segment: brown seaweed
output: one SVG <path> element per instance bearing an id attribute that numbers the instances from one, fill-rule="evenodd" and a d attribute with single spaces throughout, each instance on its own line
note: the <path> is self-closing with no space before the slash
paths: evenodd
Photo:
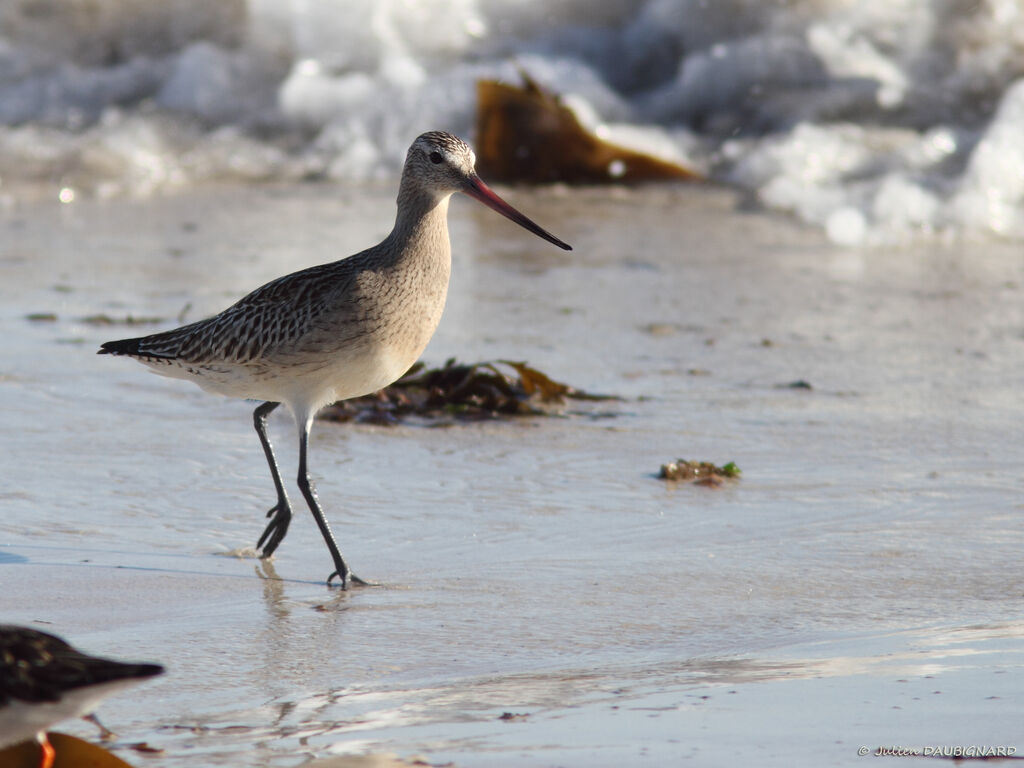
<path id="1" fill-rule="evenodd" d="M 612 396 L 590 394 L 554 380 L 523 362 L 502 360 L 465 364 L 450 359 L 440 368 L 429 368 L 420 361 L 395 383 L 377 393 L 336 403 L 322 411 L 320 417 L 331 421 L 384 424 L 395 424 L 412 417 L 448 424 L 460 421 L 476 421 L 512 417 L 556 414 L 569 400 L 607 400 L 618 399 Z"/>
<path id="2" fill-rule="evenodd" d="M 496 181 L 536 183 L 564 182 L 578 184 L 597 184 L 700 179 L 699 175 L 691 169 L 601 140 L 585 129 L 570 109 L 564 105 L 558 96 L 543 89 L 525 73 L 520 72 L 525 84 L 521 87 L 490 80 L 478 80 L 476 130 L 477 166 L 482 175 Z"/>

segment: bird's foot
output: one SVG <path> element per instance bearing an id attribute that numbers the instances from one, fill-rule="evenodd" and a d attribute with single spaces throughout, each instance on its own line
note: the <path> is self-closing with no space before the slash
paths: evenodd
<path id="1" fill-rule="evenodd" d="M 364 580 L 346 569 L 333 571 L 326 580 L 329 587 L 336 576 L 340 581 L 340 585 L 343 590 L 347 590 L 350 583 L 355 586 L 380 586 L 379 582 L 375 582 Z"/>
<path id="2" fill-rule="evenodd" d="M 91 713 L 82 717 L 82 719 L 90 722 L 98 728 L 100 732 L 99 736 L 101 740 L 106 742 L 111 741 L 116 741 L 118 737 L 116 734 L 101 723 L 95 714 Z"/>
<path id="3" fill-rule="evenodd" d="M 269 558 L 284 538 L 287 533 L 292 517 L 292 512 L 287 501 L 281 500 L 267 512 L 267 517 L 271 519 L 257 542 L 257 549 L 261 549 L 260 558 Z"/>

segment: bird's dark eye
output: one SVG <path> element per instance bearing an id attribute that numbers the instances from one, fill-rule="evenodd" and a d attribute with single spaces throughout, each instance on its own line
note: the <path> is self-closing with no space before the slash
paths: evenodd
<path id="1" fill-rule="evenodd" d="M 442 156 L 438 151 L 434 151 L 429 154 L 430 161 L 434 164 L 440 164 L 443 160 Z"/>

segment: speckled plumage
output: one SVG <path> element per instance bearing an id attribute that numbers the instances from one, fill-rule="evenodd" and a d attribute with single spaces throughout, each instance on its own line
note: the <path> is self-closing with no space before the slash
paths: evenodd
<path id="1" fill-rule="evenodd" d="M 265 418 L 279 402 L 287 404 L 300 429 L 300 486 L 329 546 L 343 587 L 350 577 L 306 475 L 305 449 L 312 420 L 319 409 L 333 402 L 374 392 L 396 380 L 419 358 L 439 323 L 445 303 L 451 265 L 447 220 L 448 200 L 454 192 L 463 191 L 563 249 L 569 247 L 499 199 L 474 174 L 475 154 L 465 142 L 445 132 L 428 132 L 417 138 L 408 151 L 398 194 L 398 212 L 393 230 L 380 244 L 342 260 L 302 270 L 267 283 L 216 316 L 165 333 L 104 343 L 99 353 L 131 356 L 162 375 L 192 380 L 206 390 L 224 395 L 267 401 L 255 412 L 255 422 L 278 492 L 278 504 L 267 514 L 273 518 L 258 543 L 268 557 L 283 538 L 292 514 L 265 431 Z"/>
<path id="2" fill-rule="evenodd" d="M 302 270 L 268 282 L 216 316 L 166 332 L 103 344 L 102 352 L 133 356 L 163 375 L 193 380 L 208 391 L 231 396 L 288 403 L 297 418 L 306 418 L 328 403 L 376 391 L 402 375 L 417 360 L 436 328 L 444 306 L 450 271 L 450 248 L 447 229 L 447 206 L 452 184 L 425 187 L 411 171 L 419 167 L 413 145 L 399 194 L 399 214 L 394 230 L 382 243 L 342 260 Z M 434 133 L 419 138 L 416 143 L 444 147 L 472 169 L 472 149 L 455 137 Z"/>

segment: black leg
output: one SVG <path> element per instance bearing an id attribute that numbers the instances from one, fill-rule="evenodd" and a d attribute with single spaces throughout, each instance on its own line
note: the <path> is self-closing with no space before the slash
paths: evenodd
<path id="1" fill-rule="evenodd" d="M 262 548 L 261 557 L 266 558 L 271 556 L 286 535 L 292 516 L 292 511 L 284 487 L 272 447 L 266 432 L 266 418 L 280 404 L 276 402 L 265 402 L 254 410 L 254 425 L 264 450 L 274 482 L 277 493 L 277 503 L 267 513 L 267 518 L 272 518 L 257 543 L 257 548 Z"/>
<path id="2" fill-rule="evenodd" d="M 369 585 L 369 583 L 361 579 L 349 570 L 339 550 L 328 522 L 318 501 L 315 489 L 310 480 L 307 467 L 307 459 L 309 432 L 309 422 L 301 425 L 298 481 L 298 485 L 315 519 L 334 561 L 336 570 L 330 574 L 327 581 L 329 585 L 336 575 L 341 581 L 341 587 L 347 590 L 349 582 L 360 585 Z"/>

